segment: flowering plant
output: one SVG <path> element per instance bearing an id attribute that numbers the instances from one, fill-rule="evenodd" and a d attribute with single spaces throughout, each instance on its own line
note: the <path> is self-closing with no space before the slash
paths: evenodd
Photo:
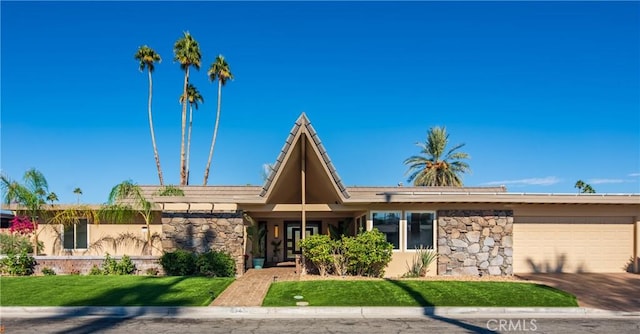
<path id="1" fill-rule="evenodd" d="M 17 233 L 23 235 L 27 235 L 34 232 L 36 228 L 35 223 L 31 222 L 29 218 L 25 216 L 16 216 L 11 220 L 10 233 Z"/>

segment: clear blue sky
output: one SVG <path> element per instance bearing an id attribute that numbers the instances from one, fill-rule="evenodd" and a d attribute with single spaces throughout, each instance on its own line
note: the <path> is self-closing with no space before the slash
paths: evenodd
<path id="1" fill-rule="evenodd" d="M 163 57 L 154 74 L 154 122 L 166 183 L 179 183 L 180 105 L 177 100 L 182 91 L 183 73 L 173 59 L 173 43 L 187 30 L 201 43 L 203 69 L 192 73 L 192 80 L 206 100 L 195 113 L 192 145 L 191 184 L 201 184 L 213 127 L 216 104 L 216 85 L 209 82 L 205 71 L 220 52 L 227 58 L 236 79 L 223 88 L 222 116 L 209 185 L 262 185 L 261 165 L 274 161 L 299 113 L 306 111 L 346 185 L 395 185 L 406 180 L 404 159 L 419 152 L 415 142 L 423 141 L 430 126 L 447 126 L 452 144 L 465 143 L 472 172 L 464 177 L 465 186 L 506 185 L 511 192 L 573 193 L 578 178 L 590 183 L 599 193 L 640 192 L 640 2 L 472 2 L 350 2 L 197 2 L 188 4 L 165 2 L 1 2 L 1 170 L 16 180 L 31 166 L 43 172 L 62 202 L 75 202 L 74 187 L 84 190 L 83 202 L 104 203 L 112 186 L 128 178 L 140 184 L 158 184 L 147 119 L 147 74 L 139 72 L 133 55 L 139 46 L 147 43 Z"/>

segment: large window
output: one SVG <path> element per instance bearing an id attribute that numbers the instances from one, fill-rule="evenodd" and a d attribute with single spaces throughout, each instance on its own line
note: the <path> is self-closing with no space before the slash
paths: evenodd
<path id="1" fill-rule="evenodd" d="M 63 249 L 87 249 L 88 231 L 88 223 L 86 219 L 82 219 L 77 222 L 73 224 L 67 225 L 64 227 L 63 242 Z"/>
<path id="2" fill-rule="evenodd" d="M 435 212 L 414 212 L 406 211 L 406 249 L 409 250 L 420 248 L 433 248 L 433 229 L 435 216 Z"/>
<path id="3" fill-rule="evenodd" d="M 401 213 L 398 211 L 379 211 L 377 212 L 372 212 L 373 228 L 377 228 L 378 230 L 386 235 L 386 240 L 394 246 L 394 249 L 400 249 L 400 221 Z"/>

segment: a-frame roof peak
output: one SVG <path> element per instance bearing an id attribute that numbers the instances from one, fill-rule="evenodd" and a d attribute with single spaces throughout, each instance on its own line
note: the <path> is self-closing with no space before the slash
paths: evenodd
<path id="1" fill-rule="evenodd" d="M 272 197 L 274 188 L 291 188 L 295 182 L 286 187 L 278 187 L 277 184 L 283 182 L 292 181 L 282 175 L 297 170 L 289 164 L 296 164 L 293 160 L 300 159 L 300 153 L 295 149 L 300 149 L 302 144 L 308 147 L 305 159 L 309 159 L 309 166 L 312 176 L 308 180 L 312 179 L 316 182 L 324 182 L 317 186 L 332 188 L 336 197 L 335 200 L 340 202 L 350 197 L 328 155 L 319 137 L 306 114 L 303 111 L 297 119 L 289 134 L 263 187 L 260 196 L 267 198 L 267 202 Z"/>

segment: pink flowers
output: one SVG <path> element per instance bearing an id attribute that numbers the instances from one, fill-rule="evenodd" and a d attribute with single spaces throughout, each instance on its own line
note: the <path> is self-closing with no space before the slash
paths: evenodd
<path id="1" fill-rule="evenodd" d="M 27 235 L 34 232 L 36 227 L 30 220 L 27 216 L 17 216 L 11 220 L 10 233 L 17 233 L 23 235 Z"/>

